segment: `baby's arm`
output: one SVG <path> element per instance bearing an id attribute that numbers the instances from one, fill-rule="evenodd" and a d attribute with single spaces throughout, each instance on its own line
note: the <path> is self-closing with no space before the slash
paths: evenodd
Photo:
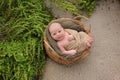
<path id="1" fill-rule="evenodd" d="M 58 45 L 60 49 L 64 54 L 68 54 L 73 55 L 76 53 L 76 50 L 70 50 L 68 51 L 64 49 L 66 48 L 62 47 L 64 46 Z"/>

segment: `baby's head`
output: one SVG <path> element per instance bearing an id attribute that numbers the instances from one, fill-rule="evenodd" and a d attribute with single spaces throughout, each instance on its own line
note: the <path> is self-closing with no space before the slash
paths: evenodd
<path id="1" fill-rule="evenodd" d="M 65 33 L 64 28 L 60 25 L 62 24 L 56 23 L 52 23 L 49 27 L 49 31 L 50 33 L 52 38 L 56 40 L 56 41 L 64 39 L 63 38 Z"/>

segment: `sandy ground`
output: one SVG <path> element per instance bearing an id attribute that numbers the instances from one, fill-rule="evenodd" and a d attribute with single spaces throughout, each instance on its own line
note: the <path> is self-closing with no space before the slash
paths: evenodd
<path id="1" fill-rule="evenodd" d="M 120 3 L 118 3 L 118 0 L 100 0 L 97 4 L 96 10 L 94 12 L 90 19 L 92 26 L 92 34 L 94 38 L 94 42 L 92 46 L 90 55 L 89 55 L 84 59 L 80 61 L 80 62 L 70 66 L 61 65 L 55 62 L 48 58 L 45 69 L 45 73 L 43 79 L 44 80 L 120 80 Z M 54 9 L 57 14 L 56 16 L 63 17 L 72 17 L 67 13 L 62 13 L 60 14 L 59 10 Z"/>

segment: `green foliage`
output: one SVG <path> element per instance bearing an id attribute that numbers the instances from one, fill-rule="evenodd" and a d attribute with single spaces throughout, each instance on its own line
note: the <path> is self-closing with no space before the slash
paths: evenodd
<path id="1" fill-rule="evenodd" d="M 34 80 L 34 78 L 38 78 L 38 76 L 40 80 L 42 79 L 42 75 L 44 70 L 45 58 L 45 52 L 43 46 L 43 33 L 45 29 L 46 26 L 52 18 L 52 17 L 45 6 L 44 1 L 45 0 L 0 0 L 0 12 L 1 10 L 0 17 L 0 58 L 0 80 Z M 2 37 L 2 41 L 1 39 Z"/>
<path id="2" fill-rule="evenodd" d="M 64 1 L 57 2 L 60 0 L 56 0 L 56 1 L 58 4 L 59 6 L 60 4 L 60 8 L 61 7 L 65 10 L 67 10 L 71 12 L 78 12 L 78 8 L 70 2 L 66 1 L 62 0 Z"/>
<path id="3" fill-rule="evenodd" d="M 80 5 L 81 6 L 77 9 L 84 10 L 86 10 L 87 13 L 86 13 L 89 17 L 91 15 L 95 8 L 96 4 L 95 0 L 76 0 L 76 3 L 79 3 L 76 5 Z"/>
<path id="4" fill-rule="evenodd" d="M 31 36 L 35 35 L 36 37 L 40 37 L 41 35 L 39 34 L 42 34 L 45 27 L 45 23 L 46 24 L 50 21 L 51 17 L 47 11 L 44 5 L 43 1 L 36 0 L 32 2 L 32 0 L 28 1 L 30 0 L 9 0 L 7 0 L 12 2 L 7 3 L 6 1 L 2 2 L 7 4 L 5 5 L 9 7 L 7 9 L 4 4 L 1 4 L 3 8 L 0 9 L 4 9 L 5 8 L 5 10 L 3 10 L 3 11 L 0 15 L 2 15 L 1 20 L 2 18 L 1 23 L 2 26 L 0 28 L 1 31 L 0 32 L 3 33 L 3 31 L 6 36 L 7 34 L 7 38 L 12 37 L 10 38 L 14 39 L 12 38 L 21 39 L 21 37 Z M 16 3 L 16 5 L 12 5 L 12 3 Z M 17 1 L 17 3 L 15 2 Z"/>
<path id="5" fill-rule="evenodd" d="M 59 5 L 59 6 L 65 10 L 70 11 L 73 15 L 77 15 L 78 14 L 79 16 L 79 11 L 83 11 L 86 12 L 87 16 L 90 16 L 94 10 L 96 5 L 96 4 L 95 0 L 50 0 L 53 1 Z"/>
<path id="6" fill-rule="evenodd" d="M 28 40 L 24 41 L 14 41 L 10 42 L 4 41 L 1 43 L 0 44 L 0 66 L 1 64 L 0 69 L 0 74 L 3 78 L 5 80 L 33 80 L 33 79 L 37 74 L 37 73 L 40 69 L 41 73 L 40 74 L 42 73 L 45 61 L 45 55 L 43 51 L 43 45 L 40 43 L 43 43 L 36 40 L 38 39 L 30 38 Z"/>

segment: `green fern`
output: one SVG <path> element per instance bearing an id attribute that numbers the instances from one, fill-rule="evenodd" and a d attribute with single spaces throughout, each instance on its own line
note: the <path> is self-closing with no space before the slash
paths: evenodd
<path id="1" fill-rule="evenodd" d="M 96 5 L 96 4 L 95 0 L 50 0 L 56 3 L 56 5 L 57 3 L 59 7 L 60 6 L 63 10 L 71 12 L 71 14 L 76 15 L 83 14 L 81 12 L 85 11 L 84 12 L 88 15 L 86 16 L 90 16 L 94 10 Z"/>
<path id="2" fill-rule="evenodd" d="M 45 63 L 45 53 L 43 43 L 43 33 L 47 24 L 49 23 L 52 18 L 52 17 L 47 10 L 47 9 L 44 4 L 44 0 L 0 0 L 0 11 L 1 9 L 0 18 L 0 39 L 1 37 L 3 38 L 1 42 L 0 40 L 0 80 L 35 80 L 33 79 L 37 77 L 41 80 Z M 39 77 L 37 76 L 38 74 L 39 76 Z"/>

